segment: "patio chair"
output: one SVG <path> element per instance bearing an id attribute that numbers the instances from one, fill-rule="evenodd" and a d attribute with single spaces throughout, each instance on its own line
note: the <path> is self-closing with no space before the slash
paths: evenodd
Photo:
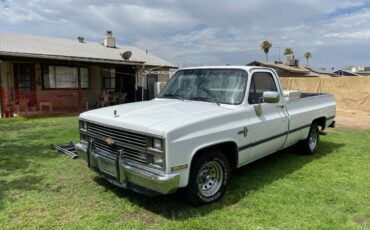
<path id="1" fill-rule="evenodd" d="M 21 98 L 16 100 L 15 101 L 14 106 L 16 114 L 18 115 L 16 116 L 19 116 L 21 111 L 24 112 L 26 112 L 26 115 L 28 115 L 28 107 L 29 99 L 25 98 Z"/>

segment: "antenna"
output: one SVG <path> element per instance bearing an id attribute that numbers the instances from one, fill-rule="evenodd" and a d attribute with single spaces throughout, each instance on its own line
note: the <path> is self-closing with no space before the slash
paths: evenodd
<path id="1" fill-rule="evenodd" d="M 126 61 L 128 61 L 132 55 L 132 52 L 131 51 L 127 51 L 123 53 L 121 53 L 121 57 Z"/>

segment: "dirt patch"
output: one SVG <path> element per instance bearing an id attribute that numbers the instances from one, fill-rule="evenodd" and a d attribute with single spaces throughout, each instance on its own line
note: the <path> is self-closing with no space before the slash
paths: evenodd
<path id="1" fill-rule="evenodd" d="M 131 212 L 133 213 L 128 213 L 124 214 L 121 218 L 126 221 L 134 220 L 138 220 L 142 222 L 143 223 L 150 225 L 156 224 L 156 222 L 154 218 L 147 215 L 143 213 L 135 212 Z"/>
<path id="2" fill-rule="evenodd" d="M 366 129 L 370 129 L 370 113 L 366 113 L 358 111 L 353 111 L 351 112 L 347 111 L 337 111 L 336 118 L 336 127 L 341 128 L 345 128 Z"/>
<path id="3" fill-rule="evenodd" d="M 358 224 L 362 226 L 364 226 L 365 222 L 366 221 L 364 217 L 357 216 L 353 218 L 353 221 Z"/>

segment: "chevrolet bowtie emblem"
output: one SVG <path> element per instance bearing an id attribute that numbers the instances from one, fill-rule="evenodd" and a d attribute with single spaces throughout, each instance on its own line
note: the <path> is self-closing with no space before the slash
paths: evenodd
<path id="1" fill-rule="evenodd" d="M 112 138 L 108 137 L 110 138 L 106 138 L 105 141 L 108 145 L 112 145 L 116 143 L 115 142 Z"/>

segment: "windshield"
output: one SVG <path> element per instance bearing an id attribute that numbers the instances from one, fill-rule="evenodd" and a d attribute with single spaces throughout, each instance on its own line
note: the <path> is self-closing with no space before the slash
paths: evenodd
<path id="1" fill-rule="evenodd" d="M 238 69 L 190 69 L 188 70 L 181 70 L 176 73 L 161 92 L 158 97 L 161 98 L 170 98 L 186 100 L 194 100 L 228 104 L 240 104 L 243 100 L 244 97 L 247 79 L 247 75 L 246 71 Z"/>

